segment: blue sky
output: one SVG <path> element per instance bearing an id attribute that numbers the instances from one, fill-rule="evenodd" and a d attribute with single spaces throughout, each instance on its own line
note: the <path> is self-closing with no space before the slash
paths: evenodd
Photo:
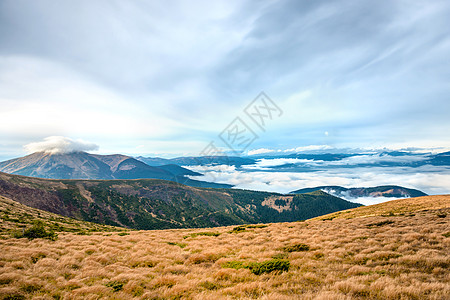
<path id="1" fill-rule="evenodd" d="M 449 149 L 450 109 L 450 3 L 446 1 L 172 1 L 38 1 L 2 0 L 0 7 L 0 160 L 21 156 L 31 148 L 22 146 L 53 136 L 64 136 L 88 145 L 101 153 L 170 156 L 199 154 L 211 140 L 226 149 L 217 136 L 238 116 L 247 121 L 244 109 L 262 90 L 282 109 L 283 114 L 269 123 L 265 131 L 254 128 L 258 138 L 246 149 L 290 149 L 313 146 L 344 148 L 404 148 L 409 147 Z"/>

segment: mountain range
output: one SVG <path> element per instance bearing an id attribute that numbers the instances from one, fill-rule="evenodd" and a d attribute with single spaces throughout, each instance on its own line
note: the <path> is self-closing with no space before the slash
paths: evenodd
<path id="1" fill-rule="evenodd" d="M 201 174 L 187 169 L 175 164 L 166 164 L 157 166 L 151 166 L 137 159 L 124 155 L 119 154 L 109 155 L 99 155 L 82 152 L 78 152 L 55 154 L 43 152 L 37 152 L 26 156 L 2 162 L 0 162 L 0 171 L 5 173 L 42 178 L 57 179 L 93 179 L 97 180 L 122 179 L 138 179 L 147 178 L 169 180 L 183 183 L 190 186 L 227 188 L 232 186 L 225 184 L 220 184 L 189 179 L 185 176 L 195 176 Z"/>
<path id="2" fill-rule="evenodd" d="M 243 165 L 248 165 L 253 164 L 257 161 L 255 159 L 247 157 L 231 156 L 217 156 L 181 157 L 174 158 L 170 159 L 166 159 L 157 157 L 148 157 L 138 156 L 137 159 L 151 166 L 159 166 L 167 164 L 174 164 L 182 166 L 208 165 L 233 165 L 239 167 Z"/>
<path id="3" fill-rule="evenodd" d="M 371 197 L 385 197 L 408 198 L 424 196 L 428 195 L 419 190 L 406 188 L 400 186 L 390 185 L 388 186 L 366 187 L 347 188 L 339 186 L 321 186 L 309 188 L 305 188 L 297 190 L 290 192 L 293 194 L 300 194 L 309 193 L 321 190 L 333 195 L 340 197 L 348 198 Z"/>
<path id="4" fill-rule="evenodd" d="M 233 189 L 208 189 L 191 187 L 170 181 L 151 179 L 123 180 L 53 180 L 13 175 L 0 172 L 0 195 L 28 206 L 64 216 L 95 223 L 141 229 L 181 228 L 192 227 L 206 227 L 253 223 L 283 222 L 303 220 L 328 213 L 361 206 L 320 191 L 305 194 L 293 195 Z"/>

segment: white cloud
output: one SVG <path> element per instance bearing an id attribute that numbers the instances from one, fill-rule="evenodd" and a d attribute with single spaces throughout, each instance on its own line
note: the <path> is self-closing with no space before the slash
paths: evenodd
<path id="1" fill-rule="evenodd" d="M 412 155 L 393 156 L 385 154 L 385 155 L 376 154 L 374 155 L 360 155 L 348 157 L 337 161 L 322 162 L 318 165 L 332 165 L 336 166 L 343 165 L 351 165 L 366 164 L 389 163 L 408 163 L 426 160 L 428 158 L 424 156 Z"/>
<path id="2" fill-rule="evenodd" d="M 248 155 L 256 155 L 260 154 L 271 153 L 275 152 L 275 150 L 264 148 L 259 148 L 261 149 L 250 150 L 248 151 Z"/>
<path id="3" fill-rule="evenodd" d="M 310 145 L 308 146 L 304 146 L 288 149 L 284 150 L 284 152 L 300 152 L 311 151 L 328 150 L 335 149 L 334 147 L 327 145 Z"/>
<path id="4" fill-rule="evenodd" d="M 39 152 L 44 152 L 53 154 L 68 153 L 74 152 L 89 151 L 98 150 L 98 145 L 78 139 L 79 140 L 73 140 L 69 138 L 61 136 L 50 136 L 39 142 L 35 142 L 28 144 L 24 146 L 25 150 L 30 153 Z"/>
<path id="5" fill-rule="evenodd" d="M 380 167 L 358 168 L 336 168 L 313 172 L 266 172 L 262 170 L 252 171 L 238 170 L 232 166 L 216 166 L 212 167 L 204 166 L 188 167 L 205 175 L 193 177 L 195 179 L 226 183 L 235 185 L 235 188 L 258 190 L 285 193 L 302 188 L 331 185 L 336 185 L 348 188 L 353 187 L 368 187 L 384 185 L 397 185 L 405 187 L 418 189 L 428 194 L 446 194 L 450 193 L 450 187 L 447 182 L 450 182 L 450 169 L 446 167 L 432 166 L 424 166 L 416 168 Z M 359 202 L 392 200 L 394 198 L 376 199 L 347 199 L 355 202 Z"/>
<path id="6" fill-rule="evenodd" d="M 278 158 L 268 159 L 262 158 L 264 159 L 258 159 L 255 164 L 251 165 L 243 165 L 242 168 L 249 169 L 257 169 L 261 170 L 265 169 L 269 167 L 281 166 L 287 164 L 310 164 L 314 163 L 314 160 L 305 159 L 289 158 Z"/>

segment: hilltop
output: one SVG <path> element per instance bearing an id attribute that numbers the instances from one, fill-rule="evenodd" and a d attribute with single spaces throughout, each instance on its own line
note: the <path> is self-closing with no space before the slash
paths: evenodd
<path id="1" fill-rule="evenodd" d="M 71 233 L 61 233 L 56 241 L 43 240 L 9 239 L 0 243 L 0 298 L 21 299 L 37 297 L 58 299 L 69 298 L 162 299 L 390 299 L 450 299 L 450 286 L 448 271 L 450 266 L 449 195 L 394 201 L 376 205 L 377 216 L 362 213 L 361 217 L 326 220 L 313 219 L 302 222 L 265 224 L 198 229 L 182 229 L 143 231 L 133 231 L 126 233 L 94 233 L 82 236 Z M 403 214 L 389 215 L 393 207 L 403 207 Z M 372 210 L 372 206 L 350 210 L 356 212 Z M 441 199 L 436 207 L 432 204 L 437 199 Z M 409 206 L 411 201 L 417 205 Z"/>
<path id="2" fill-rule="evenodd" d="M 345 218 L 345 219 L 369 217 L 380 216 L 403 216 L 414 212 L 435 209 L 444 209 L 450 207 L 450 195 L 434 195 L 432 196 L 427 196 L 395 200 L 389 201 L 384 203 L 367 206 L 363 206 L 355 209 L 346 210 L 321 216 L 316 218 L 320 220 L 339 219 Z"/>

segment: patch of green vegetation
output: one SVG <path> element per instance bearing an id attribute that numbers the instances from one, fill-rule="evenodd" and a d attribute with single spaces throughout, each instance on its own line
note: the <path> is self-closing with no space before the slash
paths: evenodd
<path id="1" fill-rule="evenodd" d="M 227 232 L 230 233 L 237 233 L 245 231 L 247 229 L 265 228 L 269 226 L 269 225 L 260 224 L 252 225 L 254 224 L 250 224 L 248 225 L 242 225 L 234 227 L 231 231 Z"/>
<path id="2" fill-rule="evenodd" d="M 171 242 L 167 242 L 168 245 L 179 246 L 180 248 L 184 248 L 188 245 L 185 243 Z"/>
<path id="3" fill-rule="evenodd" d="M 448 232 L 443 234 L 444 237 L 450 237 L 450 231 Z"/>
<path id="4" fill-rule="evenodd" d="M 275 271 L 278 272 L 288 271 L 290 267 L 290 261 L 283 259 L 273 259 L 268 261 L 260 262 L 252 262 L 246 263 L 239 261 L 232 261 L 222 264 L 222 268 L 228 268 L 239 269 L 244 268 L 249 269 L 252 273 L 256 275 L 260 275 L 264 273 L 270 273 Z"/>
<path id="5" fill-rule="evenodd" d="M 234 227 L 231 231 L 228 232 L 231 233 L 237 233 L 242 232 L 246 230 L 246 227 L 244 226 L 236 226 L 238 227 Z"/>
<path id="6" fill-rule="evenodd" d="M 228 268 L 237 269 L 245 268 L 244 266 L 244 262 L 240 261 L 230 261 L 220 265 L 224 268 Z"/>
<path id="7" fill-rule="evenodd" d="M 448 215 L 445 213 L 439 213 L 436 215 L 440 218 L 444 218 Z"/>
<path id="8" fill-rule="evenodd" d="M 126 282 L 120 281 L 111 281 L 107 283 L 106 282 L 105 286 L 110 287 L 112 288 L 114 292 L 117 292 L 123 289 L 123 285 L 124 286 Z"/>
<path id="9" fill-rule="evenodd" d="M 58 238 L 58 236 L 54 231 L 46 229 L 43 222 L 39 220 L 35 220 L 32 226 L 22 232 L 18 231 L 12 233 L 12 237 L 17 238 L 27 238 L 31 240 L 38 238 L 42 238 L 47 239 L 54 241 Z"/>
<path id="10" fill-rule="evenodd" d="M 220 235 L 220 233 L 214 232 L 196 232 L 198 233 L 193 233 L 185 236 L 183 237 L 184 239 L 189 238 L 189 237 L 194 238 L 198 236 L 211 236 L 216 237 Z"/>
<path id="11" fill-rule="evenodd" d="M 385 220 L 383 221 L 367 224 L 366 226 L 369 228 L 378 227 L 390 224 L 392 224 L 395 222 L 390 220 L 389 220 Z"/>
<path id="12" fill-rule="evenodd" d="M 243 225 L 247 228 L 264 228 L 268 227 L 268 225 L 258 224 L 256 225 Z"/>
<path id="13" fill-rule="evenodd" d="M 310 250 L 310 246 L 302 243 L 298 243 L 300 244 L 296 244 L 283 247 L 279 250 L 281 250 L 285 252 L 295 252 L 308 251 Z"/>
<path id="14" fill-rule="evenodd" d="M 125 232 L 121 232 L 117 234 L 120 236 L 122 236 L 131 235 L 129 233 Z"/>

